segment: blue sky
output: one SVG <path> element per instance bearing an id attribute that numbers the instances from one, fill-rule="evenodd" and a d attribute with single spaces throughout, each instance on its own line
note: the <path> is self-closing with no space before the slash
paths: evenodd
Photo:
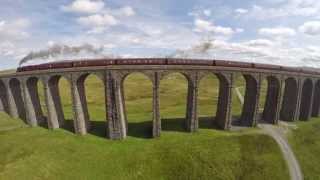
<path id="1" fill-rule="evenodd" d="M 57 45 L 80 46 L 84 44 L 90 44 L 97 48 L 103 47 L 103 56 L 136 57 L 161 57 L 165 56 L 227 59 L 297 66 L 305 66 L 320 67 L 320 0 L 259 0 L 244 1 L 222 0 L 191 0 L 187 1 L 157 0 L 59 0 L 52 1 L 35 0 L 0 0 L 0 69 L 13 68 L 17 66 L 20 59 L 32 51 L 36 52 Z M 63 59 L 63 55 L 58 58 Z"/>

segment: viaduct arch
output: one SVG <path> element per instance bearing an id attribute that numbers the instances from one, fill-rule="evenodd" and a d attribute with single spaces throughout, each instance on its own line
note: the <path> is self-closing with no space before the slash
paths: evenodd
<path id="1" fill-rule="evenodd" d="M 186 77 L 188 86 L 185 125 L 186 131 L 193 132 L 197 131 L 198 127 L 197 99 L 200 80 L 208 74 L 214 74 L 219 79 L 219 93 L 215 121 L 218 127 L 225 130 L 230 129 L 232 125 L 231 105 L 235 74 L 240 74 L 244 77 L 246 85 L 242 110 L 240 118 L 241 125 L 251 127 L 257 125 L 261 119 L 268 123 L 277 124 L 280 119 L 286 121 L 309 120 L 311 116 L 316 117 L 320 114 L 320 74 L 294 71 L 287 71 L 276 69 L 245 67 L 194 65 L 183 64 L 161 65 L 126 65 L 116 64 L 107 66 L 95 66 L 76 68 L 66 68 L 19 72 L 0 76 L 0 111 L 4 111 L 13 117 L 22 119 L 31 126 L 36 126 L 45 121 L 41 110 L 37 84 L 40 80 L 44 87 L 46 109 L 48 113 L 47 122 L 49 130 L 62 127 L 64 123 L 64 115 L 61 103 L 58 84 L 62 77 L 68 80 L 71 88 L 71 92 L 75 133 L 85 135 L 90 129 L 90 119 L 88 110 L 84 83 L 87 77 L 92 74 L 97 76 L 101 80 L 105 90 L 106 116 L 109 139 L 124 139 L 127 135 L 127 118 L 125 104 L 123 83 L 126 77 L 132 73 L 141 73 L 150 79 L 152 86 L 152 107 L 153 111 L 152 120 L 152 137 L 159 137 L 161 133 L 160 103 L 159 90 L 160 81 L 167 75 L 171 73 L 180 73 Z M 265 105 L 263 113 L 259 115 L 259 101 L 261 85 L 265 78 L 268 84 Z"/>

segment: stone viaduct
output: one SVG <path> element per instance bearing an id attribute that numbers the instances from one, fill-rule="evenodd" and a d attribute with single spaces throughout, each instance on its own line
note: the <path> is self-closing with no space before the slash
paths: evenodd
<path id="1" fill-rule="evenodd" d="M 268 123 L 277 124 L 280 119 L 285 121 L 308 120 L 311 116 L 315 117 L 319 116 L 320 110 L 320 75 L 310 73 L 283 71 L 279 70 L 235 67 L 203 66 L 199 65 L 113 65 L 102 67 L 92 67 L 70 68 L 54 69 L 35 71 L 29 71 L 3 75 L 0 75 L 0 111 L 4 111 L 14 118 L 21 118 L 32 127 L 36 126 L 44 120 L 39 98 L 37 85 L 40 80 L 44 86 L 46 108 L 48 114 L 47 119 L 48 128 L 51 129 L 62 127 L 64 123 L 64 115 L 58 88 L 59 79 L 62 77 L 66 78 L 70 84 L 73 107 L 74 125 L 74 129 L 75 133 L 83 135 L 89 131 L 90 127 L 90 122 L 85 93 L 84 82 L 88 75 L 94 74 L 102 80 L 105 88 L 107 134 L 110 139 L 124 139 L 127 134 L 127 122 L 123 90 L 123 81 L 130 73 L 139 72 L 147 76 L 151 81 L 153 85 L 153 128 L 152 133 L 153 137 L 159 137 L 161 132 L 161 121 L 159 109 L 159 88 L 160 80 L 164 78 L 167 74 L 178 72 L 185 76 L 188 82 L 188 87 L 185 123 L 186 131 L 195 132 L 198 128 L 197 105 L 198 86 L 201 79 L 208 74 L 214 74 L 219 80 L 219 96 L 215 121 L 219 128 L 227 130 L 231 128 L 231 113 L 232 91 L 234 87 L 234 75 L 241 75 L 244 77 L 246 84 L 244 103 L 240 120 L 241 124 L 245 126 L 255 126 L 261 118 Z M 261 82 L 266 78 L 268 86 L 264 110 L 260 118 L 259 111 L 259 101 Z"/>

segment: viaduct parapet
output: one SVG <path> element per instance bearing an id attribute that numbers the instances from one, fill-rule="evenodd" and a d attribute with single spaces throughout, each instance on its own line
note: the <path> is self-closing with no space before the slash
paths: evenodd
<path id="1" fill-rule="evenodd" d="M 188 82 L 188 87 L 185 124 L 186 131 L 193 132 L 197 131 L 198 127 L 197 100 L 199 83 L 203 77 L 209 74 L 214 74 L 219 80 L 219 96 L 215 118 L 216 123 L 220 129 L 226 130 L 231 128 L 232 117 L 231 113 L 232 93 L 234 86 L 234 75 L 240 75 L 244 77 L 246 85 L 242 112 L 239 120 L 242 126 L 255 127 L 260 119 L 268 123 L 277 124 L 280 119 L 286 121 L 309 120 L 311 116 L 318 117 L 320 112 L 320 73 L 299 71 L 295 69 L 289 70 L 270 68 L 256 68 L 252 66 L 234 66 L 190 64 L 186 63 L 164 64 L 131 64 L 113 64 L 104 66 L 72 67 L 55 69 L 50 68 L 42 70 L 24 71 L 0 76 L 0 111 L 4 111 L 14 118 L 20 118 L 31 126 L 37 126 L 45 120 L 49 129 L 55 129 L 63 126 L 65 121 L 58 84 L 62 77 L 66 78 L 70 84 L 73 110 L 74 133 L 85 135 L 90 129 L 90 120 L 84 86 L 84 82 L 88 75 L 95 74 L 103 83 L 105 90 L 106 118 L 108 137 L 112 139 L 124 139 L 127 135 L 128 128 L 123 87 L 124 79 L 130 74 L 136 72 L 144 74 L 151 80 L 153 87 L 153 126 L 152 133 L 153 137 L 160 137 L 161 127 L 159 89 L 160 81 L 170 73 L 180 73 L 185 76 Z M 259 101 L 261 84 L 264 79 L 268 80 L 267 92 L 264 110 L 261 116 L 259 113 Z M 38 91 L 38 81 L 42 82 L 44 86 L 45 99 L 47 118 L 43 118 Z"/>

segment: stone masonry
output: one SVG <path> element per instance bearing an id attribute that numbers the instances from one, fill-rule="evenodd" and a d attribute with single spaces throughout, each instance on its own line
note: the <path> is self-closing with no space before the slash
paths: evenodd
<path id="1" fill-rule="evenodd" d="M 0 76 L 0 111 L 4 111 L 14 118 L 20 118 L 31 126 L 37 126 L 45 121 L 50 129 L 61 128 L 65 122 L 63 109 L 61 103 L 61 98 L 59 92 L 59 81 L 62 77 L 68 80 L 71 87 L 71 93 L 73 108 L 74 132 L 83 136 L 90 131 L 90 118 L 87 105 L 86 95 L 84 84 L 86 77 L 91 74 L 95 74 L 102 80 L 105 90 L 107 136 L 111 139 L 118 140 L 126 138 L 128 129 L 128 125 L 126 112 L 123 83 L 125 78 L 130 74 L 136 72 L 142 73 L 151 80 L 153 88 L 153 104 L 152 137 L 161 137 L 161 127 L 159 87 L 162 79 L 169 74 L 178 72 L 185 76 L 188 82 L 188 86 L 185 123 L 185 130 L 189 132 L 196 132 L 199 128 L 197 104 L 199 84 L 202 78 L 208 74 L 214 74 L 219 80 L 219 94 L 217 108 L 214 121 L 217 126 L 221 129 L 226 130 L 230 129 L 232 125 L 232 119 L 231 110 L 233 97 L 232 96 L 234 85 L 234 76 L 239 74 L 244 77 L 246 85 L 244 97 L 244 103 L 239 121 L 241 125 L 250 127 L 256 126 L 260 119 L 268 123 L 277 124 L 280 119 L 285 121 L 308 120 L 311 116 L 315 117 L 319 116 L 320 110 L 320 77 L 313 76 L 300 73 L 284 72 L 272 70 L 247 69 L 224 67 L 197 67 L 189 65 L 179 65 L 119 66 L 116 65 L 108 67 L 93 67 L 89 68 L 50 70 L 28 73 L 19 73 Z M 259 99 L 262 80 L 266 80 L 268 85 L 266 99 L 264 109 L 261 117 L 259 114 Z M 38 82 L 42 83 L 44 87 L 46 110 L 49 115 L 45 118 L 41 109 L 40 101 L 38 91 Z"/>

